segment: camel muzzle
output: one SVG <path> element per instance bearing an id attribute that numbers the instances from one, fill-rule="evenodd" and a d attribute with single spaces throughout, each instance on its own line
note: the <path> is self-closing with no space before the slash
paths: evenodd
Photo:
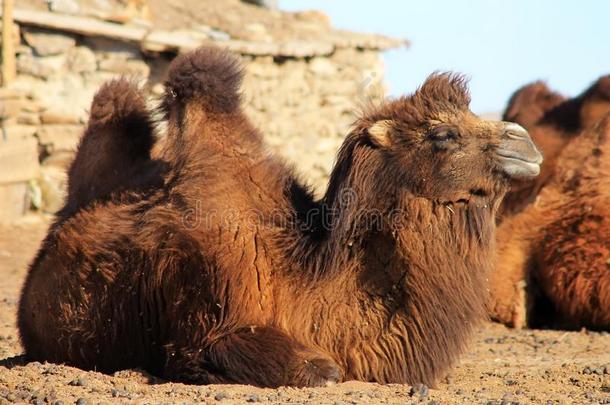
<path id="1" fill-rule="evenodd" d="M 537 176 L 540 172 L 540 166 L 543 160 L 542 155 L 533 142 L 527 131 L 519 125 L 514 123 L 504 123 L 503 133 L 501 136 L 501 142 L 496 152 L 503 172 L 511 178 L 516 179 L 529 179 Z"/>

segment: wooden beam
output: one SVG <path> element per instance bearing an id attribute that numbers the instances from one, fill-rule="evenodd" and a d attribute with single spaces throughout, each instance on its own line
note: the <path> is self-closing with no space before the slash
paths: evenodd
<path id="1" fill-rule="evenodd" d="M 292 57 L 304 57 L 328 55 L 334 51 L 337 45 L 330 41 L 301 41 L 297 40 L 285 41 L 277 43 L 253 42 L 232 39 L 219 41 L 212 40 L 204 32 L 189 29 L 168 31 L 151 29 L 139 26 L 119 24 L 98 19 L 94 17 L 70 15 L 36 10 L 17 9 L 13 12 L 16 23 L 88 36 L 100 36 L 139 44 L 142 50 L 156 52 L 180 52 L 189 50 L 210 42 L 239 54 L 259 56 L 270 55 L 278 55 Z M 395 40 L 377 35 L 366 35 L 335 31 L 335 40 L 340 42 L 341 37 L 345 37 L 345 46 L 356 47 L 366 44 L 369 49 L 384 49 L 405 45 L 404 41 Z M 349 39 L 355 36 L 352 44 Z"/>
<path id="2" fill-rule="evenodd" d="M 2 29 L 2 85 L 5 86 L 12 82 L 16 76 L 16 70 L 15 47 L 13 35 L 13 12 L 14 0 L 3 0 Z"/>
<path id="3" fill-rule="evenodd" d="M 131 26 L 103 21 L 96 18 L 82 16 L 78 16 L 33 10 L 17 9 L 14 13 L 15 20 L 19 23 L 79 34 L 90 36 L 100 36 L 127 41 L 140 42 L 149 29 L 135 26 Z"/>

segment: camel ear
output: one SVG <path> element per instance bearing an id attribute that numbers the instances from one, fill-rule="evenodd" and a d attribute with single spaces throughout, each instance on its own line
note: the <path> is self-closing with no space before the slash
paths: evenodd
<path id="1" fill-rule="evenodd" d="M 369 135 L 372 142 L 376 145 L 380 147 L 389 147 L 391 144 L 391 134 L 393 126 L 391 120 L 380 120 L 373 124 L 367 131 Z"/>

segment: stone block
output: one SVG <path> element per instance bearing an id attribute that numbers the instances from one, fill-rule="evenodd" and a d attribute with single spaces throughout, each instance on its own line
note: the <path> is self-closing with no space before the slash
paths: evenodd
<path id="1" fill-rule="evenodd" d="M 27 182 L 15 182 L 17 183 L 0 184 L 0 223 L 11 223 L 25 214 L 29 208 L 29 202 L 27 188 Z"/>
<path id="2" fill-rule="evenodd" d="M 27 44 L 31 46 L 37 55 L 42 56 L 56 55 L 67 52 L 70 49 L 75 46 L 76 41 L 73 37 L 63 34 L 51 31 L 29 28 L 28 29 L 24 29 L 23 36 Z"/>
<path id="3" fill-rule="evenodd" d="M 38 113 L 32 112 L 22 111 L 17 117 L 17 122 L 18 124 L 29 125 L 36 125 L 40 124 L 40 116 Z"/>
<path id="4" fill-rule="evenodd" d="M 40 189 L 40 209 L 48 213 L 54 213 L 63 207 L 66 196 L 67 188 L 67 175 L 66 170 L 55 166 L 48 166 L 44 165 L 41 171 L 41 175 L 37 182 Z"/>
<path id="5" fill-rule="evenodd" d="M 64 125 L 76 125 L 80 124 L 80 118 L 76 115 L 71 112 L 58 109 L 50 109 L 43 111 L 40 115 L 41 122 L 46 125 L 55 125 L 59 124 Z"/>
<path id="6" fill-rule="evenodd" d="M 71 125 L 45 125 L 38 129 L 37 133 L 40 144 L 45 147 L 47 153 L 51 154 L 60 151 L 76 151 L 83 130 L 83 126 Z"/>
<path id="7" fill-rule="evenodd" d="M 3 100 L 0 104 L 0 119 L 14 118 L 18 117 L 26 103 L 26 100 L 22 99 L 9 99 Z"/>
<path id="8" fill-rule="evenodd" d="M 0 130 L 1 135 L 0 138 L 8 141 L 26 139 L 33 138 L 36 132 L 37 127 L 33 126 L 23 125 L 7 125 L 3 126 Z"/>
<path id="9" fill-rule="evenodd" d="M 65 62 L 65 56 L 63 55 L 43 57 L 35 57 L 31 55 L 23 54 L 18 56 L 17 61 L 17 69 L 18 73 L 29 75 L 39 78 L 46 79 L 61 71 Z"/>
<path id="10" fill-rule="evenodd" d="M 67 57 L 66 62 L 67 66 L 72 72 L 79 73 L 83 73 L 94 72 L 97 68 L 97 63 L 95 54 L 88 48 L 83 46 L 79 46 L 72 49 L 67 53 Z"/>
<path id="11" fill-rule="evenodd" d="M 99 70 L 121 74 L 127 74 L 140 76 L 145 78 L 149 76 L 150 72 L 150 68 L 144 61 L 135 59 L 110 58 L 104 59 L 99 62 Z"/>
<path id="12" fill-rule="evenodd" d="M 37 177 L 39 173 L 38 146 L 35 138 L 27 138 L 25 139 L 20 139 L 0 140 L 0 184 L 26 182 Z"/>

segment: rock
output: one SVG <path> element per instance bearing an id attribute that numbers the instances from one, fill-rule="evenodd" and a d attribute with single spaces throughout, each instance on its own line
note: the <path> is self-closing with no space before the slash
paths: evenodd
<path id="1" fill-rule="evenodd" d="M 72 71 L 76 73 L 81 73 L 94 72 L 97 68 L 97 63 L 95 55 L 89 48 L 83 46 L 79 46 L 72 49 L 68 52 L 66 61 L 68 68 Z"/>
<path id="2" fill-rule="evenodd" d="M 5 139 L 9 141 L 17 139 L 27 139 L 31 138 L 35 135 L 37 128 L 33 126 L 19 125 L 13 125 L 9 126 L 6 126 L 0 129 L 1 136 L 0 137 Z"/>
<path id="3" fill-rule="evenodd" d="M 37 58 L 30 55 L 25 55 L 20 55 L 17 59 L 17 71 L 20 73 L 25 74 L 44 79 L 48 78 L 60 70 L 63 63 L 63 59 L 58 65 L 56 57 Z"/>
<path id="4" fill-rule="evenodd" d="M 209 38 L 215 41 L 227 41 L 231 39 L 230 35 L 222 31 L 221 31 L 213 29 L 205 33 Z"/>
<path id="5" fill-rule="evenodd" d="M 336 74 L 337 70 L 336 66 L 327 58 L 316 57 L 318 58 L 313 58 L 309 64 L 309 69 L 315 74 L 325 77 L 330 76 Z"/>
<path id="6" fill-rule="evenodd" d="M 80 124 L 80 120 L 79 117 L 72 114 L 70 112 L 50 109 L 45 111 L 40 115 L 40 119 L 43 124 L 75 124 L 73 125 Z"/>
<path id="7" fill-rule="evenodd" d="M 255 402 L 260 402 L 260 397 L 256 394 L 251 394 L 246 397 L 246 402 L 252 403 Z"/>
<path id="8" fill-rule="evenodd" d="M 294 18 L 300 21 L 314 23 L 313 27 L 317 27 L 322 28 L 322 27 L 331 28 L 331 20 L 329 16 L 322 11 L 314 10 L 305 10 L 303 11 L 298 11 L 293 13 Z"/>
<path id="9" fill-rule="evenodd" d="M 84 398 L 80 398 L 76 401 L 76 405 L 87 405 L 88 403 L 88 401 Z"/>
<path id="10" fill-rule="evenodd" d="M 19 99 L 23 98 L 24 97 L 24 93 L 22 91 L 15 89 L 7 87 L 0 87 L 0 100 Z"/>
<path id="11" fill-rule="evenodd" d="M 409 392 L 409 396 L 413 397 L 414 396 L 418 396 L 421 398 L 426 398 L 429 394 L 429 389 L 426 385 L 422 384 L 416 384 L 411 387 Z"/>
<path id="12" fill-rule="evenodd" d="M 221 401 L 221 400 L 230 398 L 228 394 L 225 392 L 217 392 L 219 393 L 215 394 L 214 399 L 217 401 Z"/>
<path id="13" fill-rule="evenodd" d="M 0 140 L 0 183 L 26 182 L 31 179 L 36 178 L 39 174 L 38 146 L 36 140 L 32 138 L 25 138 L 27 139 Z"/>
<path id="14" fill-rule="evenodd" d="M 136 59 L 141 58 L 141 50 L 136 46 L 131 44 L 110 39 L 111 38 L 97 37 L 85 37 L 82 43 L 103 57 L 101 58 L 121 58 L 125 60 L 128 59 Z"/>
<path id="15" fill-rule="evenodd" d="M 72 380 L 69 384 L 69 385 L 74 386 L 86 387 L 87 385 L 87 380 L 84 378 L 77 378 L 79 379 Z"/>
<path id="16" fill-rule="evenodd" d="M 103 59 L 99 63 L 99 69 L 103 71 L 124 74 L 133 74 L 141 76 L 145 78 L 149 76 L 150 72 L 150 67 L 146 63 L 141 60 L 132 59 L 128 60 L 121 58 L 112 57 L 114 58 Z"/>
<path id="17" fill-rule="evenodd" d="M 23 31 L 23 36 L 27 44 L 30 45 L 38 56 L 46 56 L 55 55 L 67 52 L 71 48 L 75 46 L 76 40 L 70 36 L 50 31 L 29 29 Z"/>
<path id="18" fill-rule="evenodd" d="M 17 120 L 18 125 L 19 124 L 30 125 L 36 125 L 40 124 L 40 115 L 36 113 L 28 112 L 22 112 L 18 115 Z"/>
<path id="19" fill-rule="evenodd" d="M 18 117 L 22 109 L 25 105 L 27 101 L 20 99 L 8 99 L 3 101 L 0 105 L 0 119 L 5 119 L 13 117 Z"/>
<path id="20" fill-rule="evenodd" d="M 248 3 L 274 10 L 278 8 L 278 1 L 276 0 L 241 0 L 247 3 Z"/>
<path id="21" fill-rule="evenodd" d="M 58 151 L 75 151 L 77 147 L 83 128 L 79 126 L 63 125 L 48 125 L 40 128 L 37 132 L 40 144 L 46 147 L 49 154 Z"/>
<path id="22" fill-rule="evenodd" d="M 51 0 L 49 3 L 49 7 L 51 11 L 69 14 L 75 14 L 79 13 L 80 9 L 77 0 Z"/>
<path id="23" fill-rule="evenodd" d="M 16 183 L 15 181 L 9 184 L 0 184 L 0 194 L 3 198 L 0 198 L 0 223 L 9 223 L 20 217 L 26 213 L 30 205 L 28 198 L 27 187 L 27 183 L 23 182 Z M 18 402 L 19 398 L 15 398 L 15 402 Z"/>

